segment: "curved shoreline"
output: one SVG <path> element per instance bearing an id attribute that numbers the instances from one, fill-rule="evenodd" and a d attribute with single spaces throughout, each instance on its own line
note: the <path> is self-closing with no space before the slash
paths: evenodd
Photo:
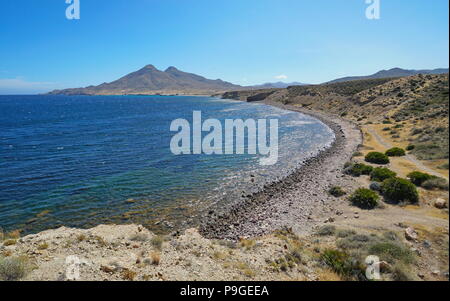
<path id="1" fill-rule="evenodd" d="M 336 185 L 351 185 L 342 176 L 342 172 L 345 162 L 349 161 L 353 153 L 362 142 L 362 133 L 356 125 L 336 117 L 320 112 L 307 110 L 274 102 L 264 101 L 265 104 L 279 108 L 302 113 L 316 118 L 328 126 L 335 133 L 335 140 L 329 148 L 321 151 L 315 156 L 305 160 L 304 164 L 293 171 L 283 179 L 264 186 L 263 190 L 248 196 L 242 201 L 236 201 L 221 208 L 215 207 L 210 210 L 203 220 L 199 227 L 200 233 L 206 238 L 236 240 L 242 237 L 254 237 L 264 235 L 284 227 L 292 228 L 299 233 L 307 233 L 317 225 L 317 219 L 325 217 L 328 212 L 327 203 L 334 201 L 327 193 L 329 187 Z"/>

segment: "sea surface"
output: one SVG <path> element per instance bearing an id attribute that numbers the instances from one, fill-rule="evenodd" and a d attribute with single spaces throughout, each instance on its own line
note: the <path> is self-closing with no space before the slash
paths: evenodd
<path id="1" fill-rule="evenodd" d="M 328 127 L 316 119 L 299 113 L 287 111 L 262 104 L 248 103 L 205 97 L 163 96 L 0 96 L 0 227 L 5 231 L 20 229 L 24 233 L 32 233 L 62 226 L 86 228 L 105 223 L 140 223 L 157 232 L 167 232 L 177 228 L 194 225 L 203 211 L 210 205 L 217 202 L 228 202 L 259 189 L 265 184 L 283 176 L 333 141 L 334 135 Z M 170 149 L 170 141 L 175 133 L 170 131 L 170 124 L 175 119 L 182 118 L 192 121 L 193 110 L 202 111 L 203 120 L 209 118 L 224 119 L 273 118 L 279 119 L 279 162 L 273 166 L 260 166 L 258 155 L 173 155 Z"/>

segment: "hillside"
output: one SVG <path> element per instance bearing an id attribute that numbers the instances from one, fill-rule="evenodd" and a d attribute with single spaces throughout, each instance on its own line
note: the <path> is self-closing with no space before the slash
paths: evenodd
<path id="1" fill-rule="evenodd" d="M 398 68 L 394 68 L 387 70 L 383 70 L 371 75 L 365 76 L 356 76 L 340 78 L 327 83 L 334 83 L 350 81 L 370 79 L 384 78 L 405 77 L 412 76 L 420 74 L 426 75 L 433 74 L 444 74 L 449 72 L 449 69 L 445 69 L 441 68 L 442 69 L 426 70 L 409 70 Z"/>
<path id="2" fill-rule="evenodd" d="M 224 98 L 252 101 L 262 99 L 294 105 L 315 110 L 320 110 L 339 115 L 362 125 L 378 124 L 383 125 L 384 132 L 389 133 L 393 142 L 406 146 L 413 144 L 415 148 L 412 152 L 421 160 L 448 160 L 449 149 L 448 140 L 449 135 L 448 124 L 449 90 L 448 74 L 436 75 L 423 75 L 419 74 L 411 77 L 374 79 L 306 86 L 298 86 L 281 89 L 229 92 L 223 95 Z"/>
<path id="3" fill-rule="evenodd" d="M 148 65 L 143 68 L 135 72 L 133 72 L 115 81 L 108 83 L 104 83 L 97 86 L 91 86 L 84 88 L 78 88 L 52 91 L 50 94 L 75 95 L 114 95 L 137 94 L 208 94 L 213 92 L 224 91 L 241 88 L 242 87 L 220 80 L 210 80 L 198 75 L 181 71 L 174 67 L 170 67 L 164 71 L 160 71 L 152 65 Z"/>

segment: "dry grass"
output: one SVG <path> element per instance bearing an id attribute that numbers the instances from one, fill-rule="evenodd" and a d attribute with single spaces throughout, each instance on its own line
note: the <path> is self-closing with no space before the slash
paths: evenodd
<path id="1" fill-rule="evenodd" d="M 338 274 L 331 270 L 328 269 L 318 270 L 317 274 L 319 281 L 334 281 L 332 282 L 342 281 L 341 277 Z"/>
<path id="2" fill-rule="evenodd" d="M 29 269 L 28 266 L 28 259 L 25 257 L 7 257 L 5 258 L 0 258 L 0 280 L 7 281 L 16 281 L 21 279 L 25 276 Z"/>
<path id="3" fill-rule="evenodd" d="M 4 241 L 3 244 L 5 246 L 11 246 L 16 244 L 17 242 L 17 240 L 13 239 L 8 239 Z"/>
<path id="4" fill-rule="evenodd" d="M 229 256 L 225 253 L 218 251 L 217 251 L 213 253 L 213 258 L 217 260 L 223 260 Z"/>
<path id="5" fill-rule="evenodd" d="M 256 241 L 254 240 L 245 239 L 241 239 L 240 241 L 240 245 L 241 247 L 247 249 L 245 250 L 250 250 L 255 247 L 256 243 Z"/>
<path id="6" fill-rule="evenodd" d="M 129 238 L 132 241 L 139 242 L 143 242 L 148 241 L 148 235 L 142 233 L 138 233 L 134 235 Z"/>
<path id="7" fill-rule="evenodd" d="M 81 234 L 77 236 L 76 239 L 78 242 L 82 242 L 86 240 L 87 239 L 86 235 L 82 234 Z"/>
<path id="8" fill-rule="evenodd" d="M 134 281 L 137 275 L 137 273 L 133 271 L 128 269 L 124 269 L 121 274 L 122 278 L 123 279 L 129 281 Z"/>
<path id="9" fill-rule="evenodd" d="M 47 242 L 42 242 L 44 243 L 39 244 L 37 248 L 39 250 L 44 250 L 48 249 L 49 246 Z"/>
<path id="10" fill-rule="evenodd" d="M 152 237 L 151 241 L 150 241 L 152 245 L 156 250 L 161 251 L 163 246 L 164 238 L 163 236 L 158 235 L 153 237 Z"/>
<path id="11" fill-rule="evenodd" d="M 160 253 L 154 252 L 153 251 L 150 255 L 151 264 L 155 265 L 159 265 L 161 261 L 161 258 Z"/>

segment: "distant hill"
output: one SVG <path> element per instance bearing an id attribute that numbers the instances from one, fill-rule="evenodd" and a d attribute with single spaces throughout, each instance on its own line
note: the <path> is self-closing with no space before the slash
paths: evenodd
<path id="1" fill-rule="evenodd" d="M 137 94 L 209 94 L 212 92 L 225 91 L 233 89 L 240 89 L 241 87 L 219 79 L 215 80 L 210 80 L 198 75 L 181 71 L 174 67 L 170 67 L 164 71 L 160 71 L 152 65 L 148 65 L 137 71 L 131 73 L 115 81 L 108 83 L 104 83 L 97 86 L 91 86 L 84 88 L 77 88 L 52 91 L 48 94 L 78 95 L 114 95 Z"/>
<path id="2" fill-rule="evenodd" d="M 274 83 L 267 83 L 260 85 L 258 85 L 247 87 L 244 88 L 260 89 L 264 89 L 281 88 L 286 88 L 290 86 L 299 86 L 308 85 L 303 83 L 297 82 L 288 83 L 280 82 L 276 82 Z"/>
<path id="3" fill-rule="evenodd" d="M 448 160 L 449 152 L 449 78 L 448 74 L 419 74 L 407 77 L 383 78 L 368 79 L 306 86 L 294 86 L 283 89 L 275 89 L 238 91 L 223 93 L 222 98 L 240 100 L 249 102 L 254 101 L 278 102 L 318 111 L 324 111 L 350 120 L 361 125 L 378 124 L 394 140 L 405 145 L 414 145 L 412 152 L 416 157 L 422 160 Z"/>
<path id="4" fill-rule="evenodd" d="M 370 79 L 389 78 L 393 78 L 413 76 L 415 75 L 422 74 L 426 75 L 431 74 L 442 74 L 449 73 L 449 68 L 445 69 L 423 70 L 409 70 L 398 68 L 394 68 L 389 70 L 383 70 L 371 75 L 367 76 L 356 76 L 340 78 L 327 83 L 334 83 L 351 81 L 360 80 Z"/>

